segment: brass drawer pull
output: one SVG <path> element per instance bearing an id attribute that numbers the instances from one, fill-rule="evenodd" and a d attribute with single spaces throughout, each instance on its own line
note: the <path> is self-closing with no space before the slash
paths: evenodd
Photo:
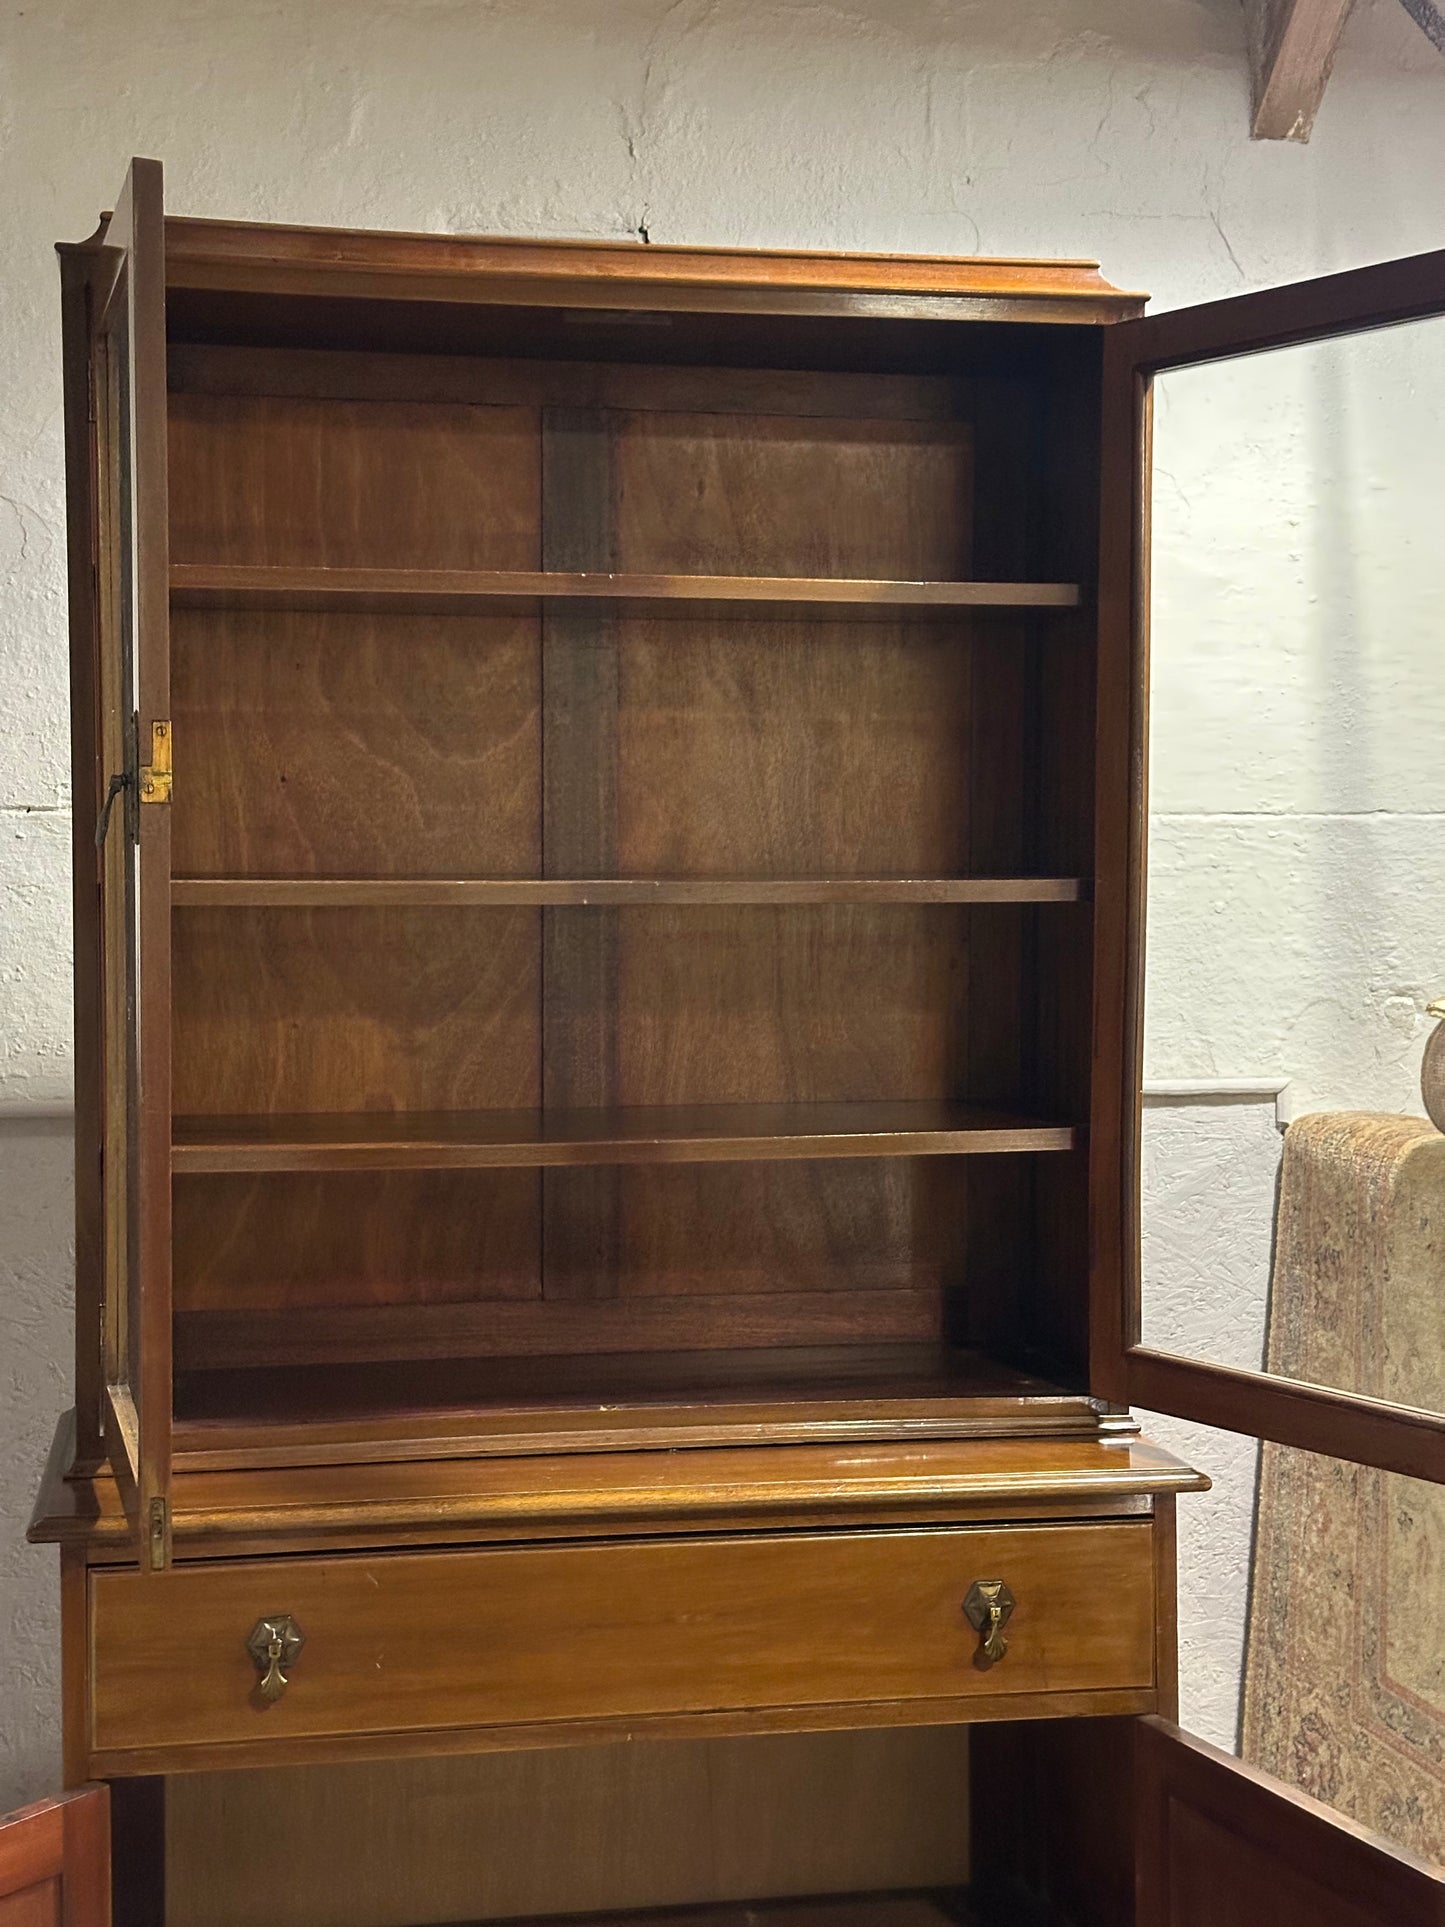
<path id="1" fill-rule="evenodd" d="M 293 1617 L 284 1614 L 261 1618 L 248 1636 L 246 1646 L 260 1677 L 256 1691 L 262 1706 L 268 1706 L 281 1699 L 289 1683 L 289 1672 L 305 1643 L 304 1636 Z"/>
<path id="2" fill-rule="evenodd" d="M 1015 1599 L 1006 1583 L 1000 1580 L 979 1580 L 972 1583 L 964 1603 L 964 1611 L 970 1622 L 981 1637 L 974 1664 L 982 1667 L 1000 1662 L 1009 1650 L 1002 1631 L 1014 1609 Z"/>

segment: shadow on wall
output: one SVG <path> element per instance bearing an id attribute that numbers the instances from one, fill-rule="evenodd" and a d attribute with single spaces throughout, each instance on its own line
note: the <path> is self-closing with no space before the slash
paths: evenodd
<path id="1" fill-rule="evenodd" d="M 27 1546 L 24 1534 L 56 1420 L 69 1404 L 74 1251 L 73 1236 L 72 1128 L 68 1118 L 11 1116 L 0 1117 L 0 1429 L 0 1631 L 4 1656 L 0 1666 L 0 1813 L 58 1788 L 61 1783 L 58 1568 L 52 1549 Z"/>

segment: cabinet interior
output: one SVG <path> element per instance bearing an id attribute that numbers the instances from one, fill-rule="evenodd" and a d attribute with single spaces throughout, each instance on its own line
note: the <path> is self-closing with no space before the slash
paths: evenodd
<path id="1" fill-rule="evenodd" d="M 669 1442 L 874 1430 L 1094 1428 L 1085 1381 L 1098 329 L 800 316 L 640 315 L 172 292 L 170 357 L 174 1390 L 181 1451 L 293 1426 L 345 1440 L 450 1426 L 456 1438 L 665 1427 Z"/>

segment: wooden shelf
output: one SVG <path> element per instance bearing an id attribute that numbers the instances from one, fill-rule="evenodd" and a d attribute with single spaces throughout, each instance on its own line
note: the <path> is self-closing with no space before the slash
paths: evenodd
<path id="1" fill-rule="evenodd" d="M 686 1107 L 623 1107 L 550 1113 L 528 1110 L 459 1113 L 205 1117 L 176 1118 L 171 1165 L 178 1174 L 241 1172 L 415 1170 L 732 1161 L 901 1157 L 1067 1151 L 1079 1141 L 1074 1127 L 931 1101 Z"/>
<path id="2" fill-rule="evenodd" d="M 550 878 L 276 877 L 174 877 L 170 897 L 176 907 L 293 907 L 372 908 L 394 906 L 541 906 L 874 904 L 935 905 L 1060 903 L 1081 901 L 1088 894 L 1085 880 L 1071 877 L 685 878 Z"/>
<path id="3" fill-rule="evenodd" d="M 647 616 L 905 616 L 937 618 L 961 611 L 1076 608 L 1082 596 L 1078 584 L 976 581 L 909 581 L 784 577 L 218 565 L 174 564 L 170 571 L 171 601 L 177 607 L 464 614 L 537 614 L 543 607 Z"/>
<path id="4" fill-rule="evenodd" d="M 466 1351 L 464 1332 L 447 1355 L 414 1356 L 398 1330 L 390 1357 L 367 1360 L 327 1349 L 365 1335 L 345 1308 L 295 1308 L 290 1313 L 182 1312 L 177 1321 L 176 1450 L 193 1468 L 224 1469 L 250 1462 L 381 1460 L 617 1449 L 643 1441 L 651 1448 L 942 1438 L 1097 1438 L 1099 1407 L 1088 1394 L 1009 1367 L 979 1351 L 937 1343 L 854 1343 L 632 1353 L 594 1349 L 577 1353 L 488 1354 Z M 287 1315 L 301 1319 L 300 1333 L 285 1330 Z"/>
<path id="5" fill-rule="evenodd" d="M 1095 1429 L 1097 1416 L 1091 1398 L 993 1359 L 982 1351 L 932 1341 L 676 1351 L 469 1355 L 462 1350 L 432 1358 L 339 1361 L 309 1364 L 266 1358 L 235 1364 L 256 1334 L 250 1315 L 233 1312 L 180 1313 L 176 1418 L 198 1432 L 182 1441 L 187 1451 L 217 1447 L 200 1435 L 217 1427 L 336 1426 L 349 1436 L 395 1437 L 407 1421 L 425 1414 L 429 1439 L 466 1435 L 469 1420 L 547 1415 L 598 1428 L 621 1427 L 616 1408 L 626 1405 L 653 1430 L 720 1410 L 745 1414 L 738 1423 L 784 1423 L 806 1433 L 845 1414 L 852 1425 L 897 1418 L 905 1410 L 919 1426 L 922 1404 L 941 1422 L 976 1421 L 980 1435 L 1020 1423 L 1026 1409 L 1039 1429 Z M 348 1308 L 290 1308 L 307 1325 L 344 1322 Z M 427 1308 L 405 1307 L 414 1320 Z"/>

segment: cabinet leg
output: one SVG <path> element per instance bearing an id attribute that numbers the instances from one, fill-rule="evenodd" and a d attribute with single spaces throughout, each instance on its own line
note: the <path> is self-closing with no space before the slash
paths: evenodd
<path id="1" fill-rule="evenodd" d="M 165 1813 L 166 1781 L 162 1775 L 120 1779 L 111 1783 L 112 1927 L 166 1927 L 166 1858 Z"/>

